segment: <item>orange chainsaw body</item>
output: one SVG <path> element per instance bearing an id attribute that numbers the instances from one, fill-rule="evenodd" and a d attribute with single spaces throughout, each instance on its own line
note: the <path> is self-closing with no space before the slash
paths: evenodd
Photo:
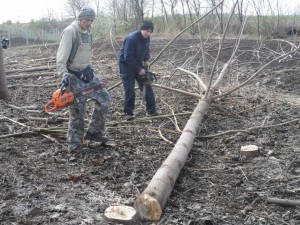
<path id="1" fill-rule="evenodd" d="M 50 112 L 58 109 L 59 108 L 64 107 L 73 102 L 74 101 L 74 97 L 73 93 L 69 90 L 65 89 L 58 89 L 53 93 L 52 98 L 45 106 L 45 112 Z"/>

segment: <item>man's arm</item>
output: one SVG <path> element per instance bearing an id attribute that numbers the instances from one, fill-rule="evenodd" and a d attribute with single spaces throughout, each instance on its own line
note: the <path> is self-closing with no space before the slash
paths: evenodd
<path id="1" fill-rule="evenodd" d="M 140 72 L 142 68 L 137 61 L 136 62 L 135 56 L 136 40 L 133 38 L 127 38 L 127 39 L 124 45 L 124 58 L 127 63 L 135 73 L 139 73 Z"/>
<path id="2" fill-rule="evenodd" d="M 149 63 L 150 59 L 150 38 L 148 38 L 146 45 L 146 53 L 144 59 L 144 63 L 147 69 L 148 68 L 150 67 L 150 61 Z"/>
<path id="3" fill-rule="evenodd" d="M 65 29 L 63 33 L 62 34 L 60 44 L 58 49 L 56 58 L 57 64 L 57 70 L 59 75 L 63 76 L 68 73 L 67 66 L 67 62 L 69 58 L 73 43 L 73 33 L 71 29 Z"/>

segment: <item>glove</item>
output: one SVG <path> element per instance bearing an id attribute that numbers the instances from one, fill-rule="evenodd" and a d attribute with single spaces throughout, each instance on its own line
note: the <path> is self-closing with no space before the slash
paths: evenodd
<path id="1" fill-rule="evenodd" d="M 70 84 L 70 78 L 68 74 L 65 74 L 61 82 L 61 86 L 64 87 L 71 85 Z"/>
<path id="2" fill-rule="evenodd" d="M 157 81 L 156 74 L 151 72 L 147 70 L 146 73 L 147 78 L 151 84 L 153 81 Z"/>

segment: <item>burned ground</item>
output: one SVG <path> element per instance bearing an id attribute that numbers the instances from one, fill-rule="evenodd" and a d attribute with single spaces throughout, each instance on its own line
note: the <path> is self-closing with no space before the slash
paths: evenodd
<path id="1" fill-rule="evenodd" d="M 157 104 L 163 115 L 175 113 L 177 116 L 162 117 L 150 120 L 146 117 L 140 94 L 137 91 L 136 117 L 142 121 L 127 123 L 122 119 L 122 103 L 123 95 L 122 86 L 117 86 L 110 91 L 113 99 L 107 122 L 107 134 L 117 143 L 117 147 L 105 147 L 93 144 L 89 146 L 96 151 L 87 154 L 79 155 L 70 155 L 66 148 L 65 139 L 68 116 L 67 108 L 49 114 L 44 112 L 43 107 L 50 99 L 53 91 L 57 89 L 61 78 L 56 75 L 54 67 L 57 45 L 25 48 L 11 48 L 4 51 L 7 79 L 10 95 L 9 101 L 0 101 L 0 179 L 0 224 L 107 224 L 102 218 L 105 208 L 114 205 L 132 205 L 170 152 L 180 135 L 175 123 L 181 131 L 197 103 L 195 98 L 163 89 L 155 88 Z M 140 224 L 224 225 L 257 224 L 300 224 L 300 207 L 270 204 L 265 201 L 269 197 L 299 201 L 300 160 L 299 155 L 300 147 L 299 109 L 300 105 L 299 94 L 299 61 L 295 54 L 293 57 L 273 64 L 261 72 L 258 78 L 244 88 L 212 103 L 209 111 L 202 122 L 188 159 L 176 182 L 173 191 L 164 208 L 160 222 L 140 222 Z M 198 40 L 179 40 L 171 45 L 152 68 L 160 75 L 157 83 L 180 89 L 196 92 L 195 81 L 184 74 L 174 71 L 175 67 L 185 64 L 185 68 L 193 70 L 198 57 L 189 60 L 198 50 Z M 103 77 L 109 88 L 120 82 L 115 51 L 107 42 L 95 43 L 94 49 L 93 64 L 98 73 Z M 242 82 L 260 62 L 255 52 L 258 43 L 254 41 L 242 41 L 239 59 L 240 70 L 230 72 L 229 82 L 222 84 L 225 90 L 232 84 Z M 249 159 L 241 157 L 238 153 L 242 145 L 256 144 L 259 148 L 259 156 Z M 219 60 L 225 63 L 236 41 L 227 41 Z M 168 41 L 155 39 L 152 44 L 152 55 L 155 56 Z M 207 55 L 209 60 L 215 57 L 217 41 L 212 41 Z M 29 68 L 42 67 L 49 67 L 45 70 L 25 72 Z M 92 103 L 88 102 L 87 119 L 90 115 Z M 221 135 L 217 134 L 230 130 L 234 132 Z M 159 128 L 167 141 L 158 133 Z M 276 42 L 271 49 L 278 49 Z M 256 62 L 251 66 L 245 62 Z"/>

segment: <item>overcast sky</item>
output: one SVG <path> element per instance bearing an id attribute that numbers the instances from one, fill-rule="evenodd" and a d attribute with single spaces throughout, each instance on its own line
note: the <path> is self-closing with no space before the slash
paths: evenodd
<path id="1" fill-rule="evenodd" d="M 32 19 L 37 20 L 47 16 L 49 11 L 54 13 L 54 18 L 59 19 L 65 16 L 65 5 L 67 0 L 1 0 L 0 11 L 0 24 L 9 20 L 10 20 L 14 23 L 19 21 L 20 23 L 30 22 Z M 279 0 L 279 4 L 282 9 L 289 14 L 293 14 L 295 11 L 300 15 L 300 0 Z M 277 0 L 270 0 L 271 3 L 276 5 Z M 225 0 L 228 3 L 234 0 Z M 245 4 L 248 1 L 244 1 Z M 105 0 L 102 1 L 105 2 Z M 262 1 L 258 0 L 256 1 Z"/>
<path id="2" fill-rule="evenodd" d="M 22 23 L 26 22 L 30 22 L 31 19 L 37 20 L 48 15 L 47 11 L 53 11 L 55 18 L 60 18 L 62 13 L 65 14 L 64 10 L 65 6 L 66 0 L 1 0 L 0 11 L 0 24 L 9 20 L 10 20 L 14 23 L 18 21 Z"/>

